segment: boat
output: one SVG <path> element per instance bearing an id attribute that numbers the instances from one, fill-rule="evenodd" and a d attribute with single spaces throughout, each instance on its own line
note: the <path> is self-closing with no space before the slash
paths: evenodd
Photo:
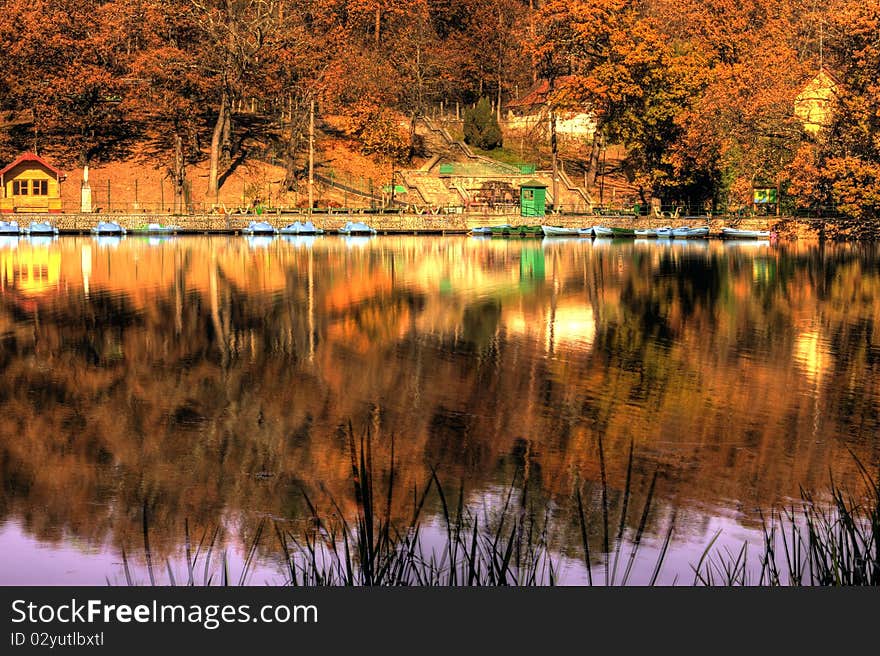
<path id="1" fill-rule="evenodd" d="M 151 234 L 172 234 L 181 230 L 180 226 L 170 225 L 164 225 L 157 223 L 149 223 L 148 225 L 140 227 L 139 231 L 145 232 Z"/>
<path id="2" fill-rule="evenodd" d="M 124 235 L 127 233 L 126 229 L 116 222 L 108 221 L 101 221 L 96 226 L 91 229 L 91 233 L 97 235 Z"/>
<path id="3" fill-rule="evenodd" d="M 325 232 L 322 229 L 318 228 L 310 221 L 303 223 L 297 221 L 280 229 L 280 234 L 285 235 L 311 235 L 322 234 Z"/>
<path id="4" fill-rule="evenodd" d="M 634 235 L 638 238 L 657 238 L 657 229 L 648 229 L 634 229 Z"/>
<path id="5" fill-rule="evenodd" d="M 30 223 L 28 227 L 23 231 L 29 235 L 58 235 L 59 231 L 57 227 L 52 226 L 49 222 L 39 222 L 35 221 Z"/>
<path id="6" fill-rule="evenodd" d="M 579 236 L 584 237 L 592 237 L 593 235 L 592 228 L 582 228 L 577 231 Z"/>
<path id="7" fill-rule="evenodd" d="M 656 231 L 656 236 L 659 238 L 672 238 L 672 228 L 667 226 L 667 227 L 658 228 Z"/>
<path id="8" fill-rule="evenodd" d="M 579 231 L 575 228 L 567 228 L 556 226 L 549 226 L 541 225 L 542 234 L 546 237 L 579 236 Z"/>
<path id="9" fill-rule="evenodd" d="M 682 226 L 672 230 L 672 236 L 676 238 L 696 238 L 709 236 L 709 226 L 694 227 Z"/>
<path id="10" fill-rule="evenodd" d="M 516 228 L 519 234 L 523 236 L 530 235 L 539 235 L 543 233 L 541 225 L 523 225 Z"/>
<path id="11" fill-rule="evenodd" d="M 508 235 L 517 230 L 511 224 L 503 224 L 496 226 L 488 226 L 478 227 L 471 230 L 471 234 L 478 235 Z"/>
<path id="12" fill-rule="evenodd" d="M 729 228 L 722 228 L 721 233 L 721 238 L 746 239 L 769 239 L 772 234 L 768 231 L 744 230 Z"/>
<path id="13" fill-rule="evenodd" d="M 0 221 L 0 235 L 19 235 L 21 231 L 19 224 L 15 221 L 5 222 L 7 221 Z"/>
<path id="14" fill-rule="evenodd" d="M 263 221 L 251 221 L 248 226 L 242 230 L 243 234 L 250 235 L 273 235 L 277 233 L 277 229 L 273 227 L 270 223 Z"/>
<path id="15" fill-rule="evenodd" d="M 593 226 L 591 229 L 594 237 L 613 237 L 614 233 L 613 229 L 602 226 Z"/>
<path id="16" fill-rule="evenodd" d="M 626 238 L 635 237 L 635 230 L 626 228 L 611 228 L 613 236 Z"/>
<path id="17" fill-rule="evenodd" d="M 338 230 L 339 233 L 344 235 L 367 234 L 376 235 L 377 231 L 365 223 L 361 222 L 347 222 L 344 226 Z"/>

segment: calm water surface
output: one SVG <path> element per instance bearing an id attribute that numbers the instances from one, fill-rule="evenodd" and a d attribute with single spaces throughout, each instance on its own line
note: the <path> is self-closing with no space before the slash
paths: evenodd
<path id="1" fill-rule="evenodd" d="M 331 495 L 349 510 L 351 465 L 344 427 L 372 430 L 374 461 L 387 468 L 393 435 L 401 491 L 423 486 L 433 468 L 455 489 L 461 480 L 472 503 L 494 502 L 516 476 L 543 505 L 567 509 L 579 483 L 595 503 L 599 477 L 599 437 L 603 439 L 613 514 L 617 516 L 630 442 L 635 447 L 634 499 L 627 520 L 627 536 L 634 534 L 650 478 L 659 472 L 648 528 L 648 550 L 657 549 L 674 514 L 676 530 L 664 580 L 685 574 L 718 530 L 730 545 L 756 538 L 761 512 L 799 496 L 799 486 L 822 491 L 830 478 L 856 488 L 860 479 L 850 451 L 868 465 L 880 463 L 880 250 L 875 246 L 753 243 L 479 239 L 467 237 L 283 238 L 205 237 L 100 239 L 67 237 L 53 240 L 15 239 L 0 243 L 0 464 L 4 484 L 0 496 L 0 583 L 68 584 L 119 581 L 121 549 L 143 560 L 142 513 L 146 503 L 155 558 L 180 562 L 185 519 L 194 533 L 222 525 L 222 540 L 236 561 L 263 517 L 288 524 L 294 533 L 309 517 L 302 490 L 328 508 Z M 553 542 L 567 582 L 582 583 L 577 525 L 560 522 Z M 254 584 L 279 577 L 272 538 L 265 539 Z M 410 508 L 403 493 L 395 512 L 402 521 Z"/>

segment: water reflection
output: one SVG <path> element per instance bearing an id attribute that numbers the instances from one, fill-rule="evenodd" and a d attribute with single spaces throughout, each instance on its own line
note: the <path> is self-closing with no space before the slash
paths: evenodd
<path id="1" fill-rule="evenodd" d="M 859 480 L 849 449 L 867 464 L 877 463 L 880 392 L 880 261 L 875 247 L 689 241 L 545 240 L 406 237 L 320 238 L 178 237 L 158 243 L 134 238 L 62 238 L 43 245 L 30 240 L 0 242 L 0 464 L 3 470 L 0 521 L 59 552 L 109 553 L 139 545 L 144 502 L 154 522 L 153 547 L 161 554 L 179 546 L 184 518 L 195 531 L 223 520 L 233 543 L 248 537 L 261 517 L 297 522 L 309 516 L 300 491 L 348 500 L 351 466 L 343 427 L 372 427 L 376 462 L 388 463 L 393 434 L 401 491 L 423 485 L 433 465 L 452 486 L 462 480 L 474 500 L 524 472 L 533 498 L 568 506 L 578 480 L 594 492 L 599 476 L 597 438 L 603 436 L 611 490 L 622 490 L 630 441 L 635 442 L 635 509 L 655 469 L 661 473 L 648 533 L 660 536 L 673 509 L 678 512 L 677 550 L 696 559 L 720 519 L 746 530 L 758 524 L 758 511 L 798 494 L 799 486 L 824 489 L 830 472 L 843 484 Z M 560 551 L 577 558 L 578 528 L 570 524 L 557 539 Z M 409 511 L 402 493 L 398 515 Z"/>

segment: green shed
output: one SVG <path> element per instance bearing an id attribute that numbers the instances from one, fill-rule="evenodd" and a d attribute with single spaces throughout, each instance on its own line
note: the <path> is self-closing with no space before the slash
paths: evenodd
<path id="1" fill-rule="evenodd" d="M 531 180 L 522 184 L 520 188 L 520 194 L 521 216 L 528 217 L 542 217 L 545 215 L 546 195 L 547 185 L 535 180 Z"/>

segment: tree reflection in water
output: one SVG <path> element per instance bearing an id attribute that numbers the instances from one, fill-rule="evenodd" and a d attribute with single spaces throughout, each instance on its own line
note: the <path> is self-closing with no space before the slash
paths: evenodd
<path id="1" fill-rule="evenodd" d="M 641 506 L 654 470 L 660 471 L 647 536 L 661 540 L 669 514 L 678 511 L 677 544 L 705 545 L 714 518 L 728 518 L 744 527 L 757 527 L 758 511 L 798 495 L 799 486 L 823 490 L 830 470 L 839 484 L 858 480 L 850 449 L 868 466 L 877 462 L 880 394 L 880 257 L 872 246 L 613 242 L 407 237 L 377 237 L 355 248 L 332 236 L 298 244 L 277 238 L 254 249 L 242 237 L 178 238 L 155 243 L 131 237 L 109 244 L 81 237 L 0 245 L 0 410 L 1 516 L 44 544 L 103 545 L 110 550 L 140 544 L 142 507 L 152 516 L 152 548 L 159 555 L 179 548 L 185 518 L 194 532 L 223 522 L 232 543 L 245 543 L 266 516 L 301 527 L 310 517 L 301 490 L 314 499 L 337 499 L 349 513 L 350 459 L 343 431 L 348 422 L 373 429 L 375 461 L 388 463 L 390 438 L 395 435 L 400 490 L 423 487 L 433 466 L 444 481 L 463 484 L 473 499 L 509 483 L 515 470 L 527 471 L 531 498 L 572 509 L 577 480 L 594 499 L 599 479 L 598 437 L 604 438 L 610 507 L 620 510 L 629 443 L 635 443 L 632 508 Z M 573 521 L 554 539 L 560 551 L 577 559 L 580 530 Z M 626 521 L 632 531 L 641 519 L 632 511 Z M 409 512 L 401 494 L 397 515 Z"/>

